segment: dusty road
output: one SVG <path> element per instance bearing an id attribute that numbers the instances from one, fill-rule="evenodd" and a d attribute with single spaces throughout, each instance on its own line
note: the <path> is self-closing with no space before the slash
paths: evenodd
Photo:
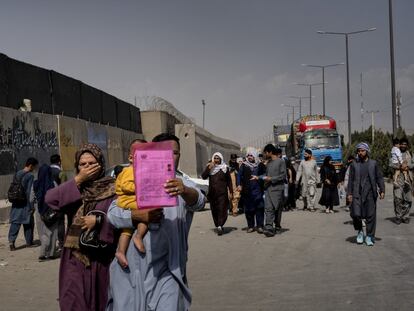
<path id="1" fill-rule="evenodd" d="M 355 234 L 347 213 L 340 207 L 335 214 L 314 213 L 298 211 L 284 213 L 282 224 L 284 229 L 282 234 L 267 238 L 256 233 L 247 233 L 243 229 L 246 225 L 244 216 L 230 217 L 226 225 L 227 233 L 220 237 L 214 234 L 210 211 L 196 213 L 190 235 L 190 250 L 188 268 L 190 286 L 193 292 L 193 311 L 213 310 L 414 310 L 414 223 L 397 225 L 392 222 L 393 213 L 392 198 L 389 191 L 387 196 L 378 206 L 377 241 L 374 247 L 355 245 Z M 0 225 L 0 310 L 58 310 L 57 295 L 58 260 L 38 263 L 38 248 L 22 249 L 15 252 L 8 252 L 7 237 L 8 225 Z M 20 239 L 18 245 L 25 243 Z"/>

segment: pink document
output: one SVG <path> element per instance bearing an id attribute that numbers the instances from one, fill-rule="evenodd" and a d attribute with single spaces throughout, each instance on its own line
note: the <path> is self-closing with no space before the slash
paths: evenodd
<path id="1" fill-rule="evenodd" d="M 163 142 L 154 142 L 138 144 L 134 147 L 134 163 L 133 163 L 136 192 L 136 199 L 138 207 L 143 209 L 165 207 L 177 205 L 177 197 L 173 197 L 165 192 L 164 185 L 168 179 L 172 179 L 175 178 L 175 168 L 172 147 L 172 143 L 168 141 Z"/>

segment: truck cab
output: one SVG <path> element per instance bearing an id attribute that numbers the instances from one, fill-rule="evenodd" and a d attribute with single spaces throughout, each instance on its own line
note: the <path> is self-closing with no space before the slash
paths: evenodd
<path id="1" fill-rule="evenodd" d="M 305 132 L 301 139 L 301 154 L 300 156 L 302 160 L 305 149 L 310 149 L 318 165 L 321 166 L 326 156 L 331 156 L 335 167 L 338 173 L 342 166 L 342 155 L 341 138 L 337 131 L 333 129 L 316 129 Z"/>

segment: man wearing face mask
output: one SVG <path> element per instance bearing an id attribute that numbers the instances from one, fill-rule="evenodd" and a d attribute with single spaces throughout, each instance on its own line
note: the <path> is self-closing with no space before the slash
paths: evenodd
<path id="1" fill-rule="evenodd" d="M 366 231 L 365 242 L 367 246 L 373 246 L 375 241 L 376 215 L 376 201 L 379 193 L 380 199 L 383 199 L 385 194 L 385 186 L 382 172 L 376 161 L 369 158 L 370 149 L 367 143 L 361 142 L 356 146 L 358 157 L 357 161 L 353 162 L 350 167 L 349 179 L 347 191 L 348 199 L 351 203 L 350 207 L 351 211 L 351 216 L 353 220 L 354 229 L 358 231 L 356 242 L 359 244 L 364 244 L 364 234 L 362 228 L 362 220 L 365 219 Z"/>
<path id="2" fill-rule="evenodd" d="M 393 192 L 394 196 L 394 209 L 396 217 L 395 223 L 399 225 L 399 224 L 404 223 L 409 223 L 410 218 L 408 217 L 412 203 L 413 184 L 413 180 L 414 160 L 411 154 L 408 149 L 408 142 L 407 138 L 402 138 L 400 141 L 400 149 L 403 161 L 403 165 L 395 164 L 390 161 L 390 167 L 396 170 L 399 169 L 403 171 L 405 170 L 408 174 L 401 173 L 394 184 L 394 188 Z M 408 175 L 408 178 L 404 177 Z"/>
<path id="3" fill-rule="evenodd" d="M 304 209 L 305 211 L 308 207 L 311 212 L 315 211 L 315 201 L 316 187 L 318 180 L 318 174 L 316 161 L 312 157 L 312 152 L 309 148 L 304 151 L 304 160 L 301 161 L 297 171 L 296 180 L 296 184 L 299 184 L 300 180 L 301 190 L 301 194 L 303 199 L 304 205 Z"/>

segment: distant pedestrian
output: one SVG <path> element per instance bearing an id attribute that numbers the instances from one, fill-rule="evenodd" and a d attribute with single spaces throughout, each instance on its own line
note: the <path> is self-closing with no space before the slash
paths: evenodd
<path id="1" fill-rule="evenodd" d="M 411 154 L 408 147 L 408 142 L 407 138 L 402 138 L 400 141 L 400 147 L 401 155 L 403 160 L 402 164 L 395 163 L 390 158 L 390 167 L 396 170 L 400 170 L 404 173 L 398 174 L 394 181 L 394 187 L 393 191 L 394 201 L 394 210 L 396 218 L 395 221 L 398 225 L 402 223 L 409 223 L 410 220 L 409 215 L 412 204 L 413 196 L 414 184 L 413 186 L 414 159 Z"/>
<path id="2" fill-rule="evenodd" d="M 230 209 L 230 213 L 234 216 L 238 216 L 238 207 L 241 195 L 239 190 L 238 187 L 237 181 L 239 177 L 239 165 L 237 162 L 237 154 L 231 154 L 229 162 L 229 166 L 230 176 L 232 184 L 233 194 L 233 199 L 231 200 Z"/>
<path id="3" fill-rule="evenodd" d="M 315 211 L 315 204 L 316 186 L 318 182 L 318 171 L 316 161 L 312 157 L 312 152 L 309 148 L 304 151 L 304 160 L 301 161 L 298 168 L 296 178 L 296 184 L 300 184 L 301 190 L 301 194 L 304 204 L 303 210 L 309 209 L 311 212 Z"/>
<path id="4" fill-rule="evenodd" d="M 408 183 L 411 181 L 409 176 L 408 171 L 404 170 L 401 169 L 402 165 L 407 166 L 407 161 L 402 157 L 402 153 L 400 149 L 400 141 L 398 138 L 394 138 L 393 141 L 393 146 L 391 150 L 391 162 L 394 168 L 394 173 L 393 180 L 394 184 L 397 184 L 397 180 L 398 180 L 401 173 L 405 175 L 404 180 Z"/>
<path id="5" fill-rule="evenodd" d="M 334 166 L 332 163 L 332 156 L 325 156 L 323 164 L 320 169 L 320 180 L 323 186 L 322 191 L 321 197 L 319 201 L 319 204 L 326 207 L 326 213 L 334 213 L 333 206 L 339 205 L 338 186 L 338 179 L 336 171 Z"/>
<path id="6" fill-rule="evenodd" d="M 385 186 L 382 172 L 376 161 L 369 158 L 370 147 L 367 143 L 361 142 L 356 146 L 358 157 L 350 166 L 350 170 L 347 195 L 349 200 L 351 203 L 351 215 L 354 227 L 357 232 L 357 243 L 362 245 L 365 239 L 366 245 L 373 246 L 375 241 L 376 219 L 376 201 L 379 193 L 380 199 L 383 199 L 385 194 Z M 366 228 L 366 235 L 364 240 L 363 226 L 362 221 L 365 220 Z"/>
<path id="7" fill-rule="evenodd" d="M 275 235 L 276 231 L 281 229 L 281 217 L 283 206 L 283 198 L 284 186 L 286 179 L 286 166 L 284 161 L 280 157 L 282 152 L 281 149 L 277 148 L 272 144 L 267 144 L 263 150 L 263 155 L 267 162 L 265 175 L 259 176 L 253 176 L 252 179 L 256 179 L 260 178 L 264 181 L 265 195 L 265 228 L 264 232 L 265 236 L 270 237 Z"/>
<path id="8" fill-rule="evenodd" d="M 246 155 L 246 161 L 241 166 L 239 172 L 239 178 L 238 182 L 241 193 L 246 218 L 248 227 L 247 229 L 247 233 L 252 233 L 255 229 L 259 234 L 264 232 L 263 226 L 264 224 L 264 210 L 263 187 L 263 182 L 258 180 L 252 179 L 252 176 L 260 176 L 265 174 L 266 168 L 263 163 L 261 163 L 257 157 L 256 151 L 248 151 Z"/>
<path id="9" fill-rule="evenodd" d="M 347 196 L 346 195 L 348 187 L 349 175 L 350 166 L 355 159 L 356 158 L 352 155 L 349 155 L 347 159 L 346 165 L 342 167 L 340 174 L 340 182 L 342 187 L 345 194 L 345 209 L 348 213 L 350 209 L 349 208 L 350 203 Z"/>
<path id="10" fill-rule="evenodd" d="M 16 181 L 21 183 L 26 194 L 26 200 L 18 203 L 12 203 L 10 214 L 10 225 L 8 237 L 10 250 L 12 251 L 16 250 L 15 244 L 21 225 L 23 225 L 26 244 L 26 247 L 34 246 L 33 239 L 34 219 L 33 215 L 34 211 L 34 203 L 31 199 L 31 194 L 34 178 L 33 172 L 35 171 L 38 166 L 38 160 L 32 157 L 31 157 L 26 160 L 25 167 L 17 172 L 14 177 Z"/>
<path id="11" fill-rule="evenodd" d="M 296 195 L 295 191 L 296 187 L 295 185 L 296 179 L 296 171 L 291 160 L 286 160 L 287 176 L 288 188 L 288 192 L 286 204 L 286 209 L 288 210 L 292 210 L 296 209 Z"/>
<path id="12" fill-rule="evenodd" d="M 37 206 L 36 217 L 36 221 L 39 237 L 41 244 L 40 248 L 39 261 L 44 261 L 57 258 L 57 254 L 56 243 L 58 239 L 58 225 L 59 219 L 52 223 L 46 223 L 41 217 L 48 213 L 49 207 L 45 202 L 45 196 L 47 191 L 58 185 L 53 178 L 51 166 L 44 164 L 39 168 L 37 180 L 34 183 L 33 189 L 36 199 Z"/>
<path id="13" fill-rule="evenodd" d="M 59 154 L 55 154 L 50 157 L 50 166 L 52 174 L 53 181 L 58 185 L 59 185 L 67 181 L 67 176 L 62 169 L 61 162 L 61 157 Z M 58 225 L 58 239 L 59 249 L 61 250 L 63 247 L 65 234 L 66 230 L 65 225 L 65 216 L 62 212 L 59 216 Z"/>
<path id="14" fill-rule="evenodd" d="M 214 223 L 217 229 L 218 236 L 223 234 L 223 227 L 227 219 L 229 204 L 229 192 L 230 194 L 230 199 L 232 199 L 233 192 L 229 169 L 221 153 L 217 152 L 213 154 L 212 159 L 207 165 L 202 175 L 202 179 L 209 179 L 209 189 L 208 196 Z"/>

